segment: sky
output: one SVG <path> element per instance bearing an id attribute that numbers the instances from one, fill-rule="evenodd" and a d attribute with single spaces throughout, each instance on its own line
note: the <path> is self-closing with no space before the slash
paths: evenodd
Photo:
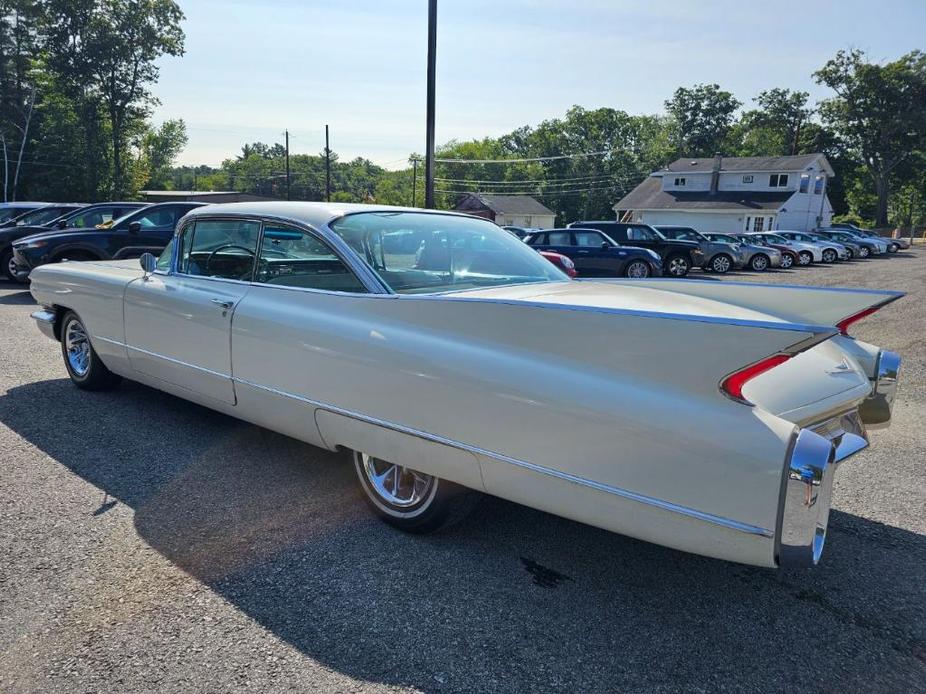
<path id="1" fill-rule="evenodd" d="M 715 82 L 747 104 L 761 91 L 778 86 L 810 92 L 813 102 L 830 94 L 813 82 L 812 74 L 840 49 L 859 47 L 876 61 L 892 60 L 926 44 L 926 0 L 808 0 L 802 3 L 713 0 L 663 0 L 656 2 L 607 0 L 438 0 L 436 142 L 495 136 L 563 114 L 572 106 L 617 108 L 634 114 L 659 112 L 676 87 Z M 424 151 L 427 0 L 177 0 L 185 14 L 186 50 L 182 58 L 161 58 L 154 121 L 183 117 L 190 140 L 178 163 L 218 165 L 250 141 L 283 142 L 283 130 L 289 129 L 292 153 L 318 153 L 324 149 L 324 125 L 330 125 L 331 147 L 343 161 L 360 155 L 388 168 L 404 168 L 411 153 Z"/>

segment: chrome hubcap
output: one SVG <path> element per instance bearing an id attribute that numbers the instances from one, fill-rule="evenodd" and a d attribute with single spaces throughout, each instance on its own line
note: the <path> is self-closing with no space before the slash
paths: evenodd
<path id="1" fill-rule="evenodd" d="M 359 453 L 362 470 L 372 488 L 378 496 L 391 505 L 403 508 L 414 506 L 427 497 L 433 486 L 436 478 L 404 467 L 375 458 L 364 453 Z"/>
<path id="2" fill-rule="evenodd" d="M 89 370 L 90 362 L 90 344 L 83 326 L 78 320 L 72 320 L 67 325 L 65 331 L 65 344 L 68 362 L 73 373 L 80 377 L 85 376 Z"/>
<path id="3" fill-rule="evenodd" d="M 730 262 L 728 258 L 724 257 L 719 257 L 713 261 L 714 270 L 722 273 L 728 271 L 730 267 Z"/>
<path id="4" fill-rule="evenodd" d="M 684 259 L 680 258 L 673 258 L 669 264 L 669 268 L 670 274 L 674 275 L 678 275 L 685 274 L 688 269 L 688 263 Z"/>
<path id="5" fill-rule="evenodd" d="M 800 264 L 802 265 L 806 265 L 810 264 L 811 260 L 811 259 L 810 255 L 806 254 L 801 254 L 800 257 Z"/>
<path id="6" fill-rule="evenodd" d="M 765 258 L 761 256 L 757 256 L 753 261 L 753 268 L 757 270 L 764 270 L 767 266 L 767 262 Z"/>
<path id="7" fill-rule="evenodd" d="M 645 264 L 638 262 L 634 262 L 628 268 L 627 273 L 630 278 L 643 278 L 648 276 L 648 269 Z"/>
<path id="8" fill-rule="evenodd" d="M 792 266 L 793 260 L 790 256 L 782 255 L 781 266 L 783 268 L 789 268 Z"/>

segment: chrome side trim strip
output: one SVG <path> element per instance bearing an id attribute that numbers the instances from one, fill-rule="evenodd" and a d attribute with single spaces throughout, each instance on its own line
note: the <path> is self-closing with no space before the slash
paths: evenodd
<path id="1" fill-rule="evenodd" d="M 147 350 L 129 345 L 123 342 L 110 338 L 94 335 L 93 339 L 105 342 L 126 348 L 126 349 L 182 366 L 204 373 L 232 381 L 231 375 L 212 370 L 180 360 Z"/>
<path id="2" fill-rule="evenodd" d="M 774 537 L 774 532 L 768 529 L 708 513 L 688 507 L 591 480 L 557 470 L 518 459 L 498 453 L 368 415 L 235 377 L 234 382 L 297 401 L 328 411 L 419 438 L 491 458 L 503 462 L 589 488 L 698 520 L 742 532 L 768 538 Z"/>

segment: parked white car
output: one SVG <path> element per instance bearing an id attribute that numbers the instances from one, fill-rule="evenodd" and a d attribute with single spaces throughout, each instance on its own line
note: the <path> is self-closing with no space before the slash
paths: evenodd
<path id="1" fill-rule="evenodd" d="M 840 259 L 849 259 L 850 255 L 846 247 L 830 239 L 826 239 L 803 232 L 784 230 L 776 230 L 776 234 L 795 242 L 818 247 L 821 251 L 821 258 L 823 262 L 832 263 Z"/>
<path id="2" fill-rule="evenodd" d="M 173 242 L 159 259 L 50 263 L 32 272 L 31 293 L 43 307 L 32 315 L 45 334 L 59 341 L 69 377 L 80 389 L 103 390 L 127 378 L 330 450 L 349 450 L 363 495 L 378 516 L 402 529 L 422 533 L 457 520 L 481 491 L 606 529 L 687 551 L 763 567 L 815 565 L 824 546 L 835 466 L 869 444 L 865 427 L 889 423 L 900 361 L 897 355 L 847 336 L 851 323 L 902 296 L 898 292 L 665 279 L 574 281 L 523 243 L 490 222 L 459 214 L 365 205 L 266 202 L 210 205 L 183 217 Z M 87 422 L 107 399 L 87 399 Z"/>

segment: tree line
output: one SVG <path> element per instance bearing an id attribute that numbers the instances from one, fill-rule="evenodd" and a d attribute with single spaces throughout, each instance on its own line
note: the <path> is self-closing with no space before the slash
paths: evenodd
<path id="1" fill-rule="evenodd" d="M 926 55 L 916 50 L 888 63 L 873 62 L 860 50 L 840 51 L 812 75 L 831 95 L 812 105 L 807 92 L 778 87 L 758 93 L 746 104 L 716 83 L 679 87 L 665 102 L 663 113 L 638 115 L 610 107 L 587 109 L 576 105 L 560 117 L 521 127 L 499 137 L 447 142 L 437 150 L 436 183 L 438 207 L 452 207 L 463 193 L 529 194 L 556 211 L 561 222 L 612 215 L 611 206 L 646 176 L 679 157 L 754 156 L 825 153 L 836 173 L 827 190 L 837 216 L 880 226 L 924 224 L 926 216 Z M 182 119 L 153 125 L 150 118 L 159 57 L 184 55 L 183 13 L 173 0 L 0 0 L 0 155 L 4 198 L 95 200 L 133 197 L 143 188 L 234 190 L 273 197 L 312 200 L 325 199 L 325 154 L 291 154 L 289 179 L 282 144 L 248 143 L 218 166 L 172 166 L 188 140 Z M 344 161 L 331 153 L 332 200 L 421 206 L 424 195 L 423 166 L 412 166 L 422 155 L 411 154 L 407 168 L 389 171 L 363 157 Z"/>

